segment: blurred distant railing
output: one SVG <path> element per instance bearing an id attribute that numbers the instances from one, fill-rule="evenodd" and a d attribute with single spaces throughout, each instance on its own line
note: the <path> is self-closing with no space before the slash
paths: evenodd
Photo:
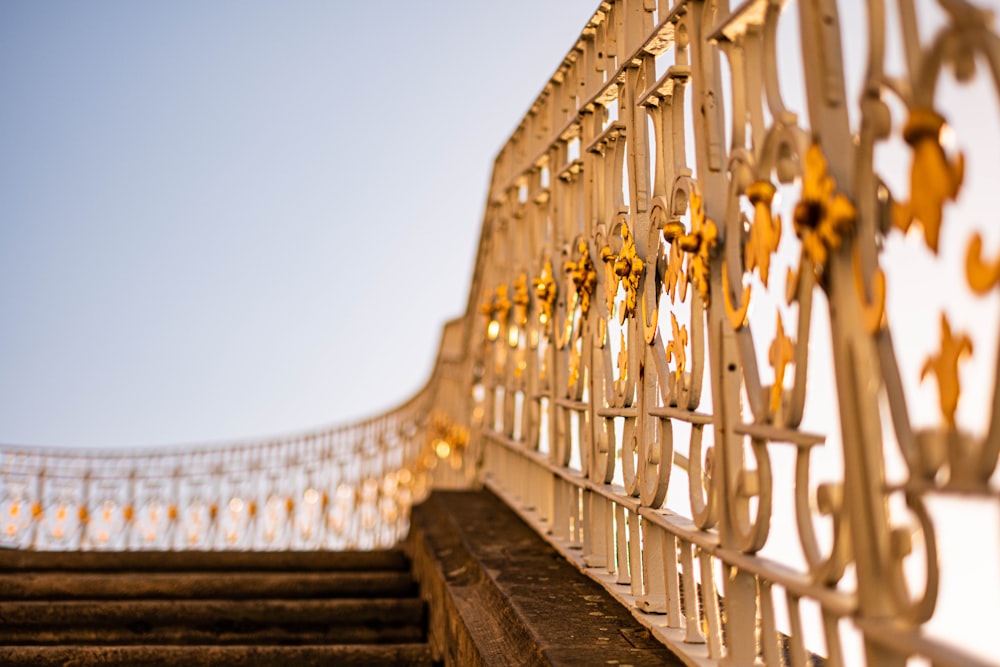
<path id="1" fill-rule="evenodd" d="M 433 477 L 437 486 L 465 485 L 467 481 L 461 461 L 469 434 L 442 412 L 431 410 L 431 401 L 446 389 L 447 356 L 443 347 L 431 383 L 407 404 L 374 418 L 347 425 L 255 442 L 139 450 L 106 451 L 0 447 L 0 548 L 51 550 L 250 550 L 373 549 L 393 546 L 408 533 L 410 506 L 427 495 Z"/>
<path id="2" fill-rule="evenodd" d="M 406 519 L 417 481 L 403 461 L 413 458 L 412 434 L 390 420 L 253 445 L 132 454 L 3 450 L 0 454 L 4 486 L 1 545 L 9 547 L 43 549 L 271 549 L 370 548 L 393 544 L 406 530 Z"/>
<path id="3" fill-rule="evenodd" d="M 993 202 L 1000 165 L 1000 43 L 990 13 L 967 0 L 748 0 L 731 9 L 725 0 L 604 0 L 496 159 L 466 314 L 446 326 L 431 381 L 411 403 L 365 423 L 262 445 L 130 456 L 2 451 L 2 544 L 25 548 L 334 548 L 387 545 L 405 532 L 409 505 L 429 488 L 482 482 L 508 502 L 564 555 L 602 584 L 659 638 L 692 665 L 805 665 L 817 656 L 835 665 L 980 665 L 1000 663 L 994 626 L 1000 615 L 999 421 L 1000 234 Z"/>

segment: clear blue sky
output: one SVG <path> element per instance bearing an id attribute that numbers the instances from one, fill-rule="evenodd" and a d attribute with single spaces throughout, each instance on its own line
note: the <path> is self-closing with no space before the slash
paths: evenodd
<path id="1" fill-rule="evenodd" d="M 443 322 L 464 311 L 492 159 L 598 4 L 589 0 L 510 0 L 500 3 L 460 2 L 183 1 L 167 3 L 101 2 L 6 2 L 0 10 L 0 443 L 72 446 L 128 446 L 248 437 L 341 422 L 380 411 L 409 397 L 426 381 Z"/>

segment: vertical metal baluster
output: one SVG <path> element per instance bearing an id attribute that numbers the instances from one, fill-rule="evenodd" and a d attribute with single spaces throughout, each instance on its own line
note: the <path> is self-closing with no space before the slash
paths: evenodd
<path id="1" fill-rule="evenodd" d="M 30 533 L 28 541 L 32 550 L 38 549 L 38 538 L 41 531 L 41 524 L 44 519 L 45 504 L 46 500 L 44 496 L 44 482 L 47 472 L 47 465 L 42 465 L 35 483 L 35 496 L 37 505 L 41 510 L 39 514 L 32 513 L 32 520 L 30 526 Z"/>
<path id="2" fill-rule="evenodd" d="M 724 566 L 726 574 L 725 587 L 725 654 L 729 663 L 733 665 L 744 665 L 752 667 L 756 659 L 756 646 L 757 588 L 754 576 L 734 566 Z"/>
<path id="3" fill-rule="evenodd" d="M 552 475 L 553 501 L 554 504 L 552 516 L 551 533 L 558 539 L 562 541 L 568 540 L 569 536 L 569 514 L 567 504 L 567 492 L 566 483 L 559 476 Z"/>
<path id="4" fill-rule="evenodd" d="M 707 636 L 709 652 L 709 656 L 713 658 L 722 658 L 722 652 L 721 623 L 719 605 L 719 600 L 715 583 L 715 574 L 712 555 L 708 552 L 699 548 L 698 553 L 701 575 L 701 597 L 707 628 Z"/>
<path id="5" fill-rule="evenodd" d="M 639 601 L 639 606 L 643 611 L 655 613 L 666 613 L 666 595 L 663 562 L 664 562 L 664 530 L 656 526 L 643 518 L 641 522 L 642 538 L 642 565 L 641 570 L 644 583 L 644 591 Z"/>
<path id="6" fill-rule="evenodd" d="M 629 569 L 627 532 L 628 530 L 625 506 L 614 502 L 614 512 L 616 532 L 615 546 L 616 556 L 615 563 L 617 575 L 616 583 L 626 585 L 631 583 Z"/>
<path id="7" fill-rule="evenodd" d="M 134 523 L 136 508 L 136 491 L 138 470 L 134 461 L 129 470 L 123 509 L 123 523 L 122 548 L 128 550 L 133 545 Z"/>
<path id="8" fill-rule="evenodd" d="M 571 496 L 571 517 L 572 521 L 571 548 L 582 549 L 583 543 L 585 536 L 583 512 L 584 512 L 583 497 L 583 490 L 572 483 L 569 487 Z"/>
<path id="9" fill-rule="evenodd" d="M 779 638 L 776 626 L 774 605 L 771 582 L 763 578 L 758 577 L 757 582 L 759 594 L 760 634 L 761 653 L 763 657 L 765 665 L 773 665 L 777 667 L 781 665 Z"/>
<path id="10" fill-rule="evenodd" d="M 588 489 L 583 489 L 583 518 L 584 524 L 583 561 L 586 567 L 601 567 L 605 565 L 606 552 L 605 539 L 606 534 L 603 523 L 603 506 L 599 495 Z"/>
<path id="11" fill-rule="evenodd" d="M 805 648 L 800 609 L 799 602 L 799 597 L 786 590 L 787 605 L 790 627 L 789 645 L 790 649 L 791 667 L 807 667 L 807 653 Z"/>
<path id="12" fill-rule="evenodd" d="M 680 590 L 677 557 L 678 546 L 676 537 L 671 533 L 665 530 L 661 532 L 663 574 L 666 586 L 666 604 L 667 626 L 671 628 L 680 628 L 682 624 L 682 616 Z"/>
<path id="13" fill-rule="evenodd" d="M 89 533 L 89 522 L 92 509 L 90 506 L 90 490 L 91 470 L 88 466 L 82 480 L 82 491 L 80 499 L 80 505 L 77 509 L 78 521 L 76 549 L 83 550 L 86 548 L 86 539 Z"/>
<path id="14" fill-rule="evenodd" d="M 606 550 L 604 563 L 606 570 L 609 574 L 615 574 L 617 565 L 616 550 L 616 537 L 615 526 L 616 522 L 615 511 L 615 504 L 610 500 L 602 496 L 601 500 L 603 501 L 605 514 L 604 521 Z"/>
<path id="15" fill-rule="evenodd" d="M 680 545 L 683 591 L 682 605 L 685 621 L 685 642 L 693 644 L 704 644 L 705 640 L 700 627 L 697 586 L 695 581 L 692 551 L 693 545 L 680 537 Z"/>
<path id="16" fill-rule="evenodd" d="M 595 525 L 595 521 L 593 503 L 593 497 L 594 493 L 589 489 L 581 489 L 582 513 L 583 527 L 583 540 L 581 544 L 582 548 L 583 562 L 587 567 L 593 567 L 590 563 L 594 556 L 594 544 L 596 535 L 594 531 Z"/>
<path id="17" fill-rule="evenodd" d="M 839 620 L 837 616 L 825 609 L 822 610 L 822 619 L 827 650 L 826 663 L 826 667 L 842 667 L 844 663 L 843 659 L 839 628 Z"/>
<path id="18" fill-rule="evenodd" d="M 640 597 L 643 593 L 642 540 L 639 515 L 635 511 L 627 510 L 627 538 L 628 560 L 631 591 L 633 596 Z"/>

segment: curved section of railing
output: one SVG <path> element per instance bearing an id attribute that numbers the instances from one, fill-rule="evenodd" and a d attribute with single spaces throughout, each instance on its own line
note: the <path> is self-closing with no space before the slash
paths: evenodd
<path id="1" fill-rule="evenodd" d="M 1000 446 L 997 389 L 1000 244 L 991 203 L 1000 169 L 1000 42 L 985 4 L 957 0 L 836 2 L 831 0 L 677 0 L 605 0 L 496 159 L 469 307 L 472 446 L 481 447 L 482 479 L 692 664 L 805 664 L 817 653 L 830 665 L 995 664 L 1000 658 L 991 624 L 1000 616 L 996 503 Z"/>
<path id="2" fill-rule="evenodd" d="M 370 548 L 393 543 L 406 528 L 405 518 L 418 482 L 403 463 L 413 460 L 413 427 L 389 420 L 317 432 L 261 443 L 172 451 L 149 451 L 136 454 L 2 450 L 0 460 L 4 475 L 0 544 L 7 547 L 43 549 L 251 549 Z"/>
<path id="3" fill-rule="evenodd" d="M 447 395 L 449 324 L 431 382 L 409 402 L 382 415 L 356 423 L 254 442 L 125 451 L 62 450 L 0 446 L 0 548 L 51 550 L 179 550 L 372 549 L 392 546 L 408 532 L 410 506 L 426 495 L 431 487 L 464 484 L 463 455 L 469 435 L 445 410 L 434 409 L 434 401 Z"/>

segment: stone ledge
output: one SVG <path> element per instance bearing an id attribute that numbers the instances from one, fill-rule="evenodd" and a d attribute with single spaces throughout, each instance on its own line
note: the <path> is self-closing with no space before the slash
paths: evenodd
<path id="1" fill-rule="evenodd" d="M 606 591 L 567 562 L 490 491 L 437 491 L 413 511 L 410 533 L 405 546 L 413 563 L 413 570 L 429 609 L 429 638 L 435 658 L 447 665 L 623 665 L 644 666 L 685 664 L 655 639 Z"/>

